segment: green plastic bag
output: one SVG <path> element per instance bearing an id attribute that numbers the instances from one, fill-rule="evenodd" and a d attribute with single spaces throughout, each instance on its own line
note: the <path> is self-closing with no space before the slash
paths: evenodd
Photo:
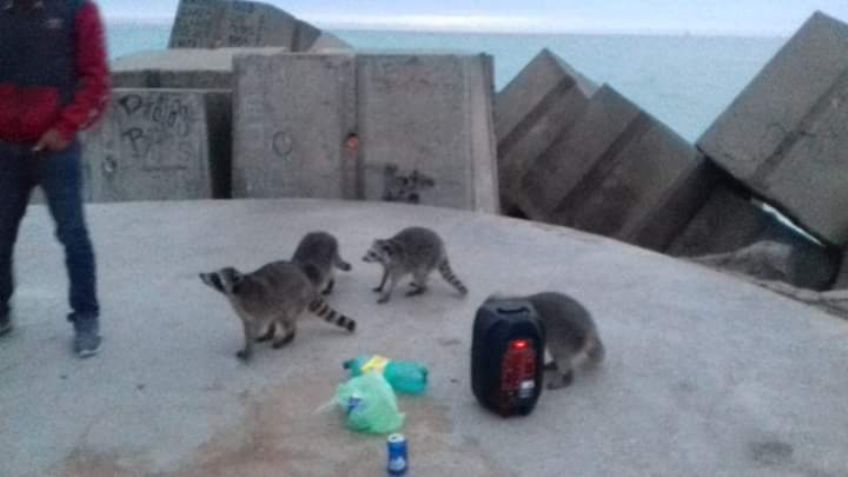
<path id="1" fill-rule="evenodd" d="M 343 363 L 343 367 L 353 376 L 357 376 L 370 372 L 377 372 L 382 374 L 396 392 L 403 394 L 421 395 L 426 391 L 428 371 L 424 365 L 415 362 L 392 360 L 379 355 L 362 355 Z"/>
<path id="2" fill-rule="evenodd" d="M 353 378 L 338 386 L 336 393 L 335 401 L 346 415 L 346 426 L 353 431 L 379 434 L 395 432 L 403 426 L 405 415 L 398 410 L 396 395 L 390 385 L 380 373 L 368 373 Z"/>

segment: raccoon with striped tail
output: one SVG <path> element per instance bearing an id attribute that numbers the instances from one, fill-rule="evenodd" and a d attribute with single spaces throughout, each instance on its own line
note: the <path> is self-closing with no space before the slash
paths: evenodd
<path id="1" fill-rule="evenodd" d="M 380 263 L 384 269 L 380 285 L 373 290 L 381 294 L 378 303 L 388 302 L 394 289 L 401 278 L 408 274 L 412 275 L 411 289 L 406 296 L 418 295 L 427 291 L 427 283 L 430 273 L 437 269 L 445 280 L 464 296 L 468 293 L 466 286 L 458 279 L 451 269 L 443 241 L 435 231 L 421 227 L 411 227 L 402 230 L 391 238 L 375 240 L 363 258 L 366 263 Z"/>
<path id="2" fill-rule="evenodd" d="M 335 283 L 335 268 L 348 272 L 353 268 L 349 263 L 342 259 L 339 253 L 339 247 L 337 239 L 332 235 L 326 232 L 310 232 L 303 237 L 295 251 L 291 261 L 299 266 L 322 294 L 327 295 L 331 293 Z"/>
<path id="3" fill-rule="evenodd" d="M 601 340 L 595 323 L 589 311 L 573 298 L 559 292 L 543 292 L 527 296 L 517 297 L 498 295 L 493 295 L 487 300 L 500 299 L 527 301 L 532 304 L 545 330 L 546 342 L 546 349 L 553 359 L 552 363 L 546 366 L 546 370 L 555 372 L 556 379 L 546 380 L 548 389 L 558 389 L 572 384 L 575 365 L 579 362 L 585 362 L 595 365 L 601 362 L 605 355 L 605 348 Z"/>
<path id="4" fill-rule="evenodd" d="M 307 310 L 317 316 L 350 332 L 355 332 L 356 322 L 330 307 L 321 297 L 316 288 L 299 266 L 289 262 L 280 261 L 267 264 L 253 272 L 244 274 L 231 267 L 224 268 L 213 272 L 200 274 L 200 279 L 207 285 L 226 297 L 242 322 L 245 342 L 244 348 L 237 353 L 238 358 L 247 361 L 253 356 L 253 343 L 272 340 L 272 347 L 277 349 L 291 342 L 295 337 L 297 320 Z"/>

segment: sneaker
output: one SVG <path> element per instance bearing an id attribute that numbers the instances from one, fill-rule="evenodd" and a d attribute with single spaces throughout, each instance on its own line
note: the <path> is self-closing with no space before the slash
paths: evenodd
<path id="1" fill-rule="evenodd" d="M 80 358 L 86 358 L 91 357 L 97 354 L 101 345 L 102 339 L 98 332 L 98 328 L 96 321 L 92 324 L 75 324 L 75 334 L 73 344 L 74 352 Z"/>
<path id="2" fill-rule="evenodd" d="M 12 331 L 12 323 L 10 315 L 6 314 L 7 315 L 0 316 L 0 336 L 7 334 Z"/>

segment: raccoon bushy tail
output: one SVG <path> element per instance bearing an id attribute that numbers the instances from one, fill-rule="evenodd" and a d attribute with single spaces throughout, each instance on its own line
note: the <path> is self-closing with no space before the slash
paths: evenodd
<path id="1" fill-rule="evenodd" d="M 334 261 L 334 265 L 339 269 L 343 271 L 350 271 L 352 268 L 351 264 L 342 259 L 340 255 L 336 254 Z"/>
<path id="2" fill-rule="evenodd" d="M 340 327 L 345 328 L 350 332 L 354 332 L 356 327 L 356 321 L 335 310 L 320 297 L 314 300 L 309 306 L 309 311 L 322 318 L 326 321 Z"/>
<path id="3" fill-rule="evenodd" d="M 605 356 L 605 348 L 596 332 L 589 337 L 586 347 L 586 355 L 591 363 L 596 364 L 602 362 Z"/>
<path id="4" fill-rule="evenodd" d="M 445 259 L 439 264 L 438 269 L 441 274 L 445 280 L 455 288 L 462 294 L 465 295 L 468 293 L 468 289 L 466 287 L 456 276 L 453 272 L 447 259 Z"/>

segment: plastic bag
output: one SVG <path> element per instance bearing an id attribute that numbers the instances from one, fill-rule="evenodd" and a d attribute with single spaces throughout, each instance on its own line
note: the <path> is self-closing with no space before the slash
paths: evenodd
<path id="1" fill-rule="evenodd" d="M 424 365 L 415 362 L 391 360 L 379 355 L 370 356 L 362 355 L 343 363 L 343 367 L 348 370 L 351 376 L 357 376 L 371 372 L 381 373 L 396 392 L 405 394 L 420 395 L 426 391 L 428 371 Z"/>
<path id="2" fill-rule="evenodd" d="M 396 395 L 387 381 L 380 373 L 368 373 L 353 378 L 338 386 L 336 393 L 335 401 L 346 415 L 346 426 L 353 431 L 381 434 L 395 432 L 403 426 L 405 415 L 398 410 Z"/>

